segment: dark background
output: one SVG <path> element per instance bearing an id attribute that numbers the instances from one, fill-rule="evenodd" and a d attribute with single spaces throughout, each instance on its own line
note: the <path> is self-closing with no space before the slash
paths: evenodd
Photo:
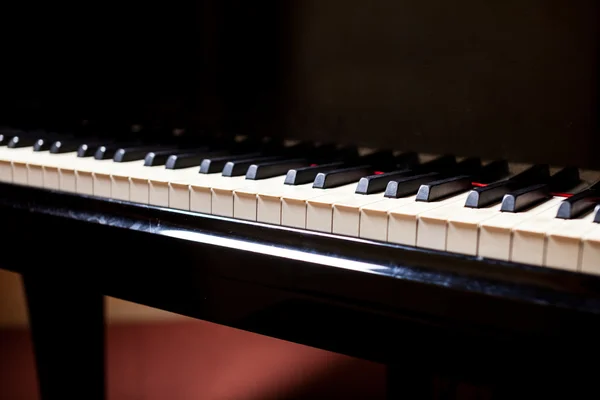
<path id="1" fill-rule="evenodd" d="M 2 72 L 0 83 L 2 116 L 5 120 L 42 121 L 87 117 L 113 123 L 142 121 L 166 126 L 179 125 L 193 127 L 193 131 L 219 131 L 308 138 L 327 138 L 336 141 L 423 151 L 508 158 L 514 161 L 547 162 L 600 168 L 600 160 L 595 155 L 597 145 L 598 1 L 531 0 L 527 1 L 427 0 L 308 0 L 276 1 L 208 0 L 204 1 L 138 2 L 28 3 L 14 2 L 1 6 Z"/>

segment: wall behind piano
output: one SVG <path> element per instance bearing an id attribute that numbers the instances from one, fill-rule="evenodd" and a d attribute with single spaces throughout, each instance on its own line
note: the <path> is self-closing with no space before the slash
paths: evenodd
<path id="1" fill-rule="evenodd" d="M 597 143 L 598 1 L 588 0 L 567 3 L 558 0 L 494 1 L 461 0 L 450 2 L 439 0 L 409 1 L 385 0 L 300 0 L 277 3 L 256 19 L 256 2 L 240 2 L 238 12 L 225 13 L 230 29 L 225 30 L 225 49 L 240 48 L 238 52 L 229 52 L 224 68 L 232 80 L 226 97 L 238 99 L 229 110 L 229 119 L 265 131 L 292 133 L 298 137 L 329 138 L 343 142 L 397 146 L 402 149 L 507 158 L 517 160 L 600 166 L 594 154 Z M 243 32 L 233 29 L 236 25 L 244 27 Z"/>
<path id="2" fill-rule="evenodd" d="M 190 124 L 198 128 L 332 140 L 371 145 L 391 145 L 401 149 L 507 158 L 515 161 L 548 162 L 600 167 L 600 158 L 594 156 L 598 145 L 598 20 L 600 4 L 594 0 L 566 2 L 560 0 L 500 1 L 459 0 L 452 2 L 441 0 L 292 0 L 288 1 L 198 0 L 194 2 L 174 1 L 167 4 L 86 2 L 65 9 L 53 4 L 32 8 L 18 2 L 8 2 L 1 33 L 9 40 L 3 51 L 6 71 L 0 78 L 3 93 L 0 110 L 5 118 L 31 121 L 37 113 L 47 119 L 67 118 L 78 113 L 111 121 L 143 119 L 161 123 Z"/>

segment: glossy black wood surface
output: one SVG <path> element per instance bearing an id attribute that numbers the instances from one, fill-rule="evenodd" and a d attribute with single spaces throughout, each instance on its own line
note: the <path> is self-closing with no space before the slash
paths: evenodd
<path id="1" fill-rule="evenodd" d="M 66 282 L 109 295 L 241 329 L 398 366 L 412 365 L 421 370 L 501 385 L 513 395 L 512 385 L 526 377 L 531 388 L 554 376 L 567 388 L 586 371 L 556 369 L 556 363 L 577 363 L 574 357 L 595 357 L 598 351 L 597 338 L 600 333 L 600 278 L 592 276 L 492 261 L 227 219 L 218 217 L 3 184 L 0 188 L 0 217 L 7 232 L 1 266 L 31 275 L 51 271 Z M 22 262 L 25 253 L 29 262 Z"/>
<path id="2" fill-rule="evenodd" d="M 506 1 L 380 0 L 297 0 L 285 1 L 199 0 L 162 3 L 117 3 L 90 1 L 73 6 L 43 5 L 32 7 L 25 3 L 7 2 L 3 7 L 2 37 L 11 38 L 3 49 L 5 71 L 0 78 L 2 118 L 34 123 L 36 119 L 67 120 L 83 116 L 111 123 L 121 121 L 194 126 L 196 131 L 224 131 L 248 134 L 327 139 L 338 142 L 490 158 L 600 168 L 598 156 L 598 24 L 600 3 L 594 0 L 565 1 L 553 0 Z"/>

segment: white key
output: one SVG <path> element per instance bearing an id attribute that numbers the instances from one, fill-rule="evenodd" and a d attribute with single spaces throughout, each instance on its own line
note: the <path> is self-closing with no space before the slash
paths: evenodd
<path id="1" fill-rule="evenodd" d="M 371 204 L 375 204 L 385 200 L 384 193 L 378 193 L 369 195 L 352 194 L 338 200 L 333 205 L 333 212 L 332 233 L 337 234 L 358 237 L 360 234 L 360 230 L 361 208 Z"/>
<path id="2" fill-rule="evenodd" d="M 284 185 L 285 176 L 279 176 L 260 180 L 246 180 L 246 186 L 234 190 L 234 211 L 233 216 L 236 218 L 256 221 L 258 218 L 258 194 L 265 192 L 271 192 Z"/>
<path id="3" fill-rule="evenodd" d="M 557 204 L 565 198 L 562 197 L 555 197 L 547 201 L 526 211 L 514 213 L 506 212 L 501 212 L 497 215 L 480 223 L 478 254 L 483 257 L 509 261 L 511 252 L 512 244 L 513 228 L 532 217 L 541 213 L 552 207 L 556 207 Z"/>
<path id="4" fill-rule="evenodd" d="M 367 204 L 360 207 L 360 218 L 359 237 L 372 240 L 387 241 L 388 239 L 388 225 L 389 211 L 409 203 L 415 202 L 416 196 L 407 197 L 395 199 L 387 198 L 374 203 Z"/>
<path id="5" fill-rule="evenodd" d="M 593 223 L 595 227 L 584 235 L 582 242 L 581 272 L 600 275 L 600 224 Z"/>
<path id="6" fill-rule="evenodd" d="M 500 211 L 501 203 L 490 207 L 476 209 L 464 207 L 458 209 L 456 213 L 452 213 L 448 221 L 448 228 L 446 243 L 446 251 L 470 255 L 478 255 L 479 228 L 481 223 L 490 218 L 497 215 Z"/>
<path id="7" fill-rule="evenodd" d="M 565 220 L 560 224 L 555 225 L 547 232 L 547 241 L 544 262 L 544 266 L 561 269 L 576 271 L 580 270 L 582 241 L 583 237 L 595 229 L 597 225 L 593 223 L 594 213 L 590 212 L 581 219 Z"/>
<path id="8" fill-rule="evenodd" d="M 468 193 L 464 193 L 459 195 L 435 202 L 412 202 L 405 204 L 393 209 L 389 210 L 388 229 L 388 242 L 414 246 L 417 244 L 417 233 L 419 216 L 426 212 L 455 203 L 464 204 Z"/>
<path id="9" fill-rule="evenodd" d="M 356 183 L 346 185 L 329 189 L 308 189 L 308 194 L 305 198 L 306 209 L 305 213 L 306 217 L 306 229 L 330 233 L 333 232 L 333 215 L 334 205 L 339 202 L 343 202 L 351 196 L 356 189 Z M 289 205 L 297 205 L 298 211 L 300 215 L 304 214 L 304 210 L 300 210 L 302 203 L 290 201 L 292 195 L 296 198 L 294 200 L 298 199 L 297 193 L 290 193 L 283 200 Z M 356 224 L 356 235 L 358 235 L 358 224 Z M 358 214 L 359 207 L 355 210 Z"/>
<path id="10" fill-rule="evenodd" d="M 512 228 L 512 243 L 510 261 L 527 264 L 540 266 L 544 265 L 544 260 L 546 241 L 546 235 L 553 227 L 561 224 L 564 220 L 555 218 L 560 202 L 542 212 L 518 224 Z"/>

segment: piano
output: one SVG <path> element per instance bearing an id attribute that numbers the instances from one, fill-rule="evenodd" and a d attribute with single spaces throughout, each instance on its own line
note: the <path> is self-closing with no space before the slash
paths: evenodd
<path id="1" fill-rule="evenodd" d="M 482 398 L 569 396 L 592 389 L 596 371 L 585 366 L 597 359 L 600 324 L 600 166 L 598 149 L 598 4 L 589 0 L 570 4 L 546 0 L 500 3 L 378 0 L 366 3 L 355 0 L 241 2 L 230 0 L 103 10 L 83 24 L 50 9 L 53 31 L 45 18 L 37 17 L 34 31 L 48 36 L 24 36 L 29 50 L 11 49 L 21 62 L 8 65 L 0 125 L 0 213 L 6 233 L 0 266 L 23 273 L 43 399 L 82 391 L 104 399 L 102 312 L 102 295 L 110 295 L 218 323 L 388 364 L 389 398 L 466 398 L 475 391 Z M 56 57 L 36 75 L 29 67 L 39 55 L 51 53 Z M 16 10 L 8 28 L 29 18 L 29 10 Z M 88 46 L 76 47 L 71 27 Z M 101 35 L 107 20 L 112 32 Z M 76 324 L 67 316 L 78 312 Z"/>

